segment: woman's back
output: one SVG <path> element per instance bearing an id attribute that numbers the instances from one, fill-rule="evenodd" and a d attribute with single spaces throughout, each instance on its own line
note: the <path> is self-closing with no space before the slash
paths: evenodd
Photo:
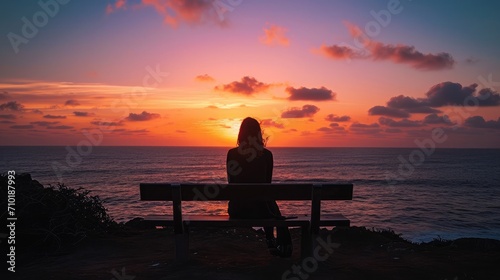
<path id="1" fill-rule="evenodd" d="M 273 156 L 271 152 L 265 148 L 261 151 L 251 148 L 246 149 L 236 148 L 228 150 L 226 163 L 229 183 L 271 183 L 272 179 L 273 163 Z"/>

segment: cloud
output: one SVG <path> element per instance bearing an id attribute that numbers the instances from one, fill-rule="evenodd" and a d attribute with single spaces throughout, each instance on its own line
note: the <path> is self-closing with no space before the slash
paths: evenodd
<path id="1" fill-rule="evenodd" d="M 195 80 L 201 82 L 211 82 L 215 81 L 215 79 L 207 74 L 202 74 L 204 75 L 199 75 L 195 77 Z"/>
<path id="2" fill-rule="evenodd" d="M 9 111 L 7 110 L 14 111 L 22 111 L 24 110 L 24 106 L 16 101 L 11 101 L 6 103 L 0 104 L 0 111 Z"/>
<path id="3" fill-rule="evenodd" d="M 361 58 L 365 57 L 362 52 L 357 51 L 350 47 L 346 46 L 334 45 L 328 46 L 324 44 L 320 46 L 320 53 L 327 57 L 340 60 L 341 59 L 354 59 Z"/>
<path id="4" fill-rule="evenodd" d="M 401 118 L 405 118 L 409 117 L 410 113 L 424 113 L 431 114 L 442 113 L 437 108 L 445 106 L 465 106 L 463 107 L 479 106 L 483 107 L 488 106 L 500 106 L 500 94 L 489 88 L 484 88 L 476 92 L 478 85 L 474 84 L 467 86 L 463 86 L 459 83 L 447 82 L 442 82 L 431 87 L 425 94 L 425 98 L 416 98 L 400 95 L 393 97 L 387 102 L 387 106 L 376 106 L 369 109 L 369 115 L 378 115 Z M 426 121 L 440 121 L 433 119 L 429 119 Z"/>
<path id="5" fill-rule="evenodd" d="M 65 106 L 79 106 L 80 104 L 77 100 L 73 99 L 69 99 L 71 100 L 67 100 L 65 103 Z"/>
<path id="6" fill-rule="evenodd" d="M 331 126 L 330 124 L 330 127 L 322 127 L 317 129 L 317 131 L 323 132 L 328 134 L 337 133 L 345 133 L 347 132 L 344 127 L 336 126 Z"/>
<path id="7" fill-rule="evenodd" d="M 1 92 L 0 93 L 0 100 L 2 100 L 9 99 L 10 97 L 9 93 L 5 91 Z"/>
<path id="8" fill-rule="evenodd" d="M 127 5 L 126 0 L 115 0 L 117 1 L 113 4 L 108 4 L 106 7 L 106 14 L 110 14 L 119 9 L 126 9 Z"/>
<path id="9" fill-rule="evenodd" d="M 285 34 L 287 31 L 287 29 L 283 27 L 275 25 L 272 25 L 268 28 L 264 28 L 264 35 L 260 38 L 260 42 L 266 45 L 276 45 L 287 46 L 290 44 L 289 40 Z"/>
<path id="10" fill-rule="evenodd" d="M 347 122 L 351 120 L 351 117 L 346 115 L 340 116 L 338 116 L 334 114 L 330 114 L 326 116 L 325 119 L 326 120 L 330 122 Z"/>
<path id="11" fill-rule="evenodd" d="M 330 90 L 324 87 L 318 88 L 307 88 L 303 87 L 299 88 L 287 87 L 286 90 L 290 95 L 288 99 L 293 101 L 298 100 L 316 101 L 335 100 L 336 98 L 336 94 Z"/>
<path id="12" fill-rule="evenodd" d="M 59 123 L 58 121 L 51 122 L 45 121 L 37 121 L 35 122 L 30 122 L 30 124 L 34 125 L 43 126 L 45 127 L 52 126 Z"/>
<path id="13" fill-rule="evenodd" d="M 468 117 L 464 122 L 464 125 L 468 127 L 475 128 L 481 128 L 496 129 L 500 129 L 500 119 L 499 117 L 497 121 L 493 120 L 485 121 L 484 117 L 478 116 Z"/>
<path id="14" fill-rule="evenodd" d="M 403 110 L 381 106 L 375 106 L 371 108 L 368 110 L 369 115 L 378 115 L 391 117 L 402 118 L 407 118 L 411 115 L 409 113 Z"/>
<path id="15" fill-rule="evenodd" d="M 123 123 L 121 121 L 117 122 L 111 121 L 112 122 L 106 121 L 97 120 L 95 121 L 89 122 L 93 125 L 106 127 L 111 126 L 123 126 Z"/>
<path id="16" fill-rule="evenodd" d="M 155 113 L 149 113 L 145 111 L 144 111 L 140 114 L 130 113 L 128 117 L 126 118 L 125 119 L 129 121 L 149 121 L 155 119 L 160 118 L 160 115 Z"/>
<path id="17" fill-rule="evenodd" d="M 271 87 L 271 84 L 266 84 L 258 81 L 252 77 L 246 76 L 241 79 L 241 82 L 235 81 L 229 84 L 224 85 L 215 87 L 216 90 L 229 92 L 242 94 L 247 95 L 252 95 L 252 94 L 264 91 Z"/>
<path id="18" fill-rule="evenodd" d="M 173 27 L 177 27 L 182 22 L 190 24 L 198 24 L 210 21 L 215 22 L 220 24 L 222 20 L 216 17 L 216 9 L 222 9 L 219 7 L 214 7 L 213 1 L 199 0 L 142 0 L 142 6 L 149 6 L 154 8 L 158 13 L 164 17 L 164 23 L 168 24 Z"/>
<path id="19" fill-rule="evenodd" d="M 478 63 L 480 60 L 476 58 L 472 57 L 467 58 L 465 59 L 465 63 L 471 65 Z"/>
<path id="20" fill-rule="evenodd" d="M 500 106 L 500 94 L 488 88 L 482 89 L 476 95 L 477 84 L 472 84 L 468 86 L 463 86 L 458 83 L 448 82 L 444 82 L 435 85 L 427 91 L 425 100 L 431 107 L 454 106 Z"/>
<path id="21" fill-rule="evenodd" d="M 177 133 L 187 133 L 187 131 L 183 130 L 176 130 Z"/>
<path id="22" fill-rule="evenodd" d="M 379 119 L 379 123 L 382 125 L 390 127 L 418 127 L 422 126 L 422 123 L 420 121 L 416 121 L 405 119 L 401 119 L 403 120 L 396 121 L 392 119 L 384 117 L 380 117 Z"/>
<path id="23" fill-rule="evenodd" d="M 352 132 L 366 134 L 376 134 L 380 132 L 381 130 L 380 126 L 376 123 L 368 124 L 359 123 L 355 122 L 357 123 L 352 123 L 349 128 L 350 131 Z"/>
<path id="24" fill-rule="evenodd" d="M 500 104 L 500 93 L 496 92 L 489 88 L 484 88 L 479 91 L 477 95 L 475 95 L 477 101 L 479 106 L 499 106 Z"/>
<path id="25" fill-rule="evenodd" d="M 72 129 L 73 127 L 74 126 L 61 125 L 57 126 L 47 126 L 47 129 L 61 129 L 59 130 Z"/>
<path id="26" fill-rule="evenodd" d="M 4 115 L 0 115 L 0 119 L 16 119 L 17 117 L 15 115 L 11 114 L 2 114 Z"/>
<path id="27" fill-rule="evenodd" d="M 415 49 L 415 47 L 402 44 L 392 45 L 372 40 L 366 36 L 360 28 L 350 23 L 346 23 L 347 28 L 352 37 L 362 43 L 365 49 L 361 50 L 348 46 L 335 45 L 328 46 L 323 44 L 320 48 L 320 53 L 327 57 L 334 59 L 366 59 L 391 61 L 400 64 L 406 64 L 418 70 L 437 70 L 450 69 L 455 65 L 455 61 L 449 53 L 443 52 L 435 54 L 425 54 Z"/>
<path id="28" fill-rule="evenodd" d="M 75 111 L 73 112 L 74 116 L 81 117 L 86 117 L 95 116 L 95 114 L 90 112 Z"/>
<path id="29" fill-rule="evenodd" d="M 433 86 L 429 90 L 426 94 L 427 97 L 426 100 L 431 106 L 435 107 L 439 107 L 449 105 L 463 105 L 465 100 L 468 96 L 472 96 L 478 84 L 473 84 L 467 87 L 462 87 L 462 85 L 458 83 L 447 82 L 443 82 Z"/>
<path id="30" fill-rule="evenodd" d="M 32 125 L 13 125 L 9 127 L 12 129 L 32 129 L 35 127 Z"/>
<path id="31" fill-rule="evenodd" d="M 117 133 L 123 135 L 135 135 L 133 134 L 140 135 L 145 135 L 149 133 L 150 131 L 146 129 L 135 130 L 121 129 L 115 129 L 111 132 L 113 133 Z"/>
<path id="32" fill-rule="evenodd" d="M 145 129 L 141 129 L 137 130 L 129 130 L 125 132 L 128 134 L 146 134 L 150 132 L 149 130 Z"/>
<path id="33" fill-rule="evenodd" d="M 439 124 L 452 125 L 454 124 L 449 118 L 447 115 L 440 116 L 436 114 L 430 114 L 425 117 L 423 121 L 424 124 Z"/>
<path id="34" fill-rule="evenodd" d="M 311 117 L 320 110 L 319 108 L 313 105 L 305 105 L 301 108 L 298 108 L 294 107 L 289 110 L 282 113 L 281 116 L 283 118 L 300 118 Z"/>
<path id="35" fill-rule="evenodd" d="M 350 128 L 376 128 L 380 127 L 377 123 L 367 124 L 359 123 L 358 122 L 351 124 Z"/>
<path id="36" fill-rule="evenodd" d="M 402 132 L 402 130 L 397 128 L 389 128 L 385 129 L 385 132 L 390 133 L 398 133 Z"/>
<path id="37" fill-rule="evenodd" d="M 130 86 L 107 85 L 96 83 L 79 83 L 57 82 L 46 82 L 35 80 L 27 80 L 23 83 L 7 82 L 0 83 L 0 88 L 9 88 L 11 100 L 16 100 L 20 103 L 37 104 L 37 108 L 47 107 L 54 104 L 63 104 L 68 100 L 72 99 L 76 100 L 80 103 L 84 103 L 94 104 L 96 100 L 111 103 L 117 99 L 120 99 L 123 92 L 130 92 Z M 60 89 L 64 89 L 63 93 Z"/>
<path id="38" fill-rule="evenodd" d="M 0 123 L 5 124 L 15 124 L 15 122 L 13 121 L 5 120 L 1 120 Z"/>
<path id="39" fill-rule="evenodd" d="M 278 123 L 271 119 L 265 119 L 261 121 L 261 125 L 263 126 L 270 127 L 275 127 L 279 129 L 283 129 L 284 127 L 284 125 L 280 123 Z"/>
<path id="40" fill-rule="evenodd" d="M 416 98 L 400 95 L 399 96 L 393 97 L 387 102 L 388 107 L 398 109 L 402 109 L 410 113 L 439 113 L 440 111 L 432 108 L 428 106 L 428 102 L 423 99 L 414 99 Z"/>
<path id="41" fill-rule="evenodd" d="M 416 69 L 421 70 L 436 70 L 449 69 L 453 68 L 455 61 L 449 53 L 442 52 L 437 54 L 424 54 L 416 50 L 414 46 L 409 46 L 400 44 L 396 45 L 389 45 L 379 42 L 371 41 L 368 47 L 372 57 L 375 60 L 390 60 L 396 63 L 407 64 Z"/>
<path id="42" fill-rule="evenodd" d="M 37 114 L 43 114 L 43 112 L 42 111 L 38 109 L 35 109 L 31 111 L 32 113 Z"/>
<path id="43" fill-rule="evenodd" d="M 66 119 L 66 116 L 58 115 L 53 115 L 47 114 L 49 115 L 44 115 L 43 118 L 52 119 Z"/>

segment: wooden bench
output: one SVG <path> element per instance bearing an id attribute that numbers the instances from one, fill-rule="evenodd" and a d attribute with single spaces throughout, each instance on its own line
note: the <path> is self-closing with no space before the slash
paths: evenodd
<path id="1" fill-rule="evenodd" d="M 190 184 L 148 183 L 140 183 L 140 195 L 142 201 L 167 201 L 172 202 L 173 210 L 173 215 L 151 215 L 144 217 L 144 221 L 153 225 L 162 226 L 173 226 L 174 230 L 176 247 L 175 251 L 177 260 L 187 259 L 188 253 L 189 227 L 193 226 L 212 227 L 257 227 L 272 226 L 301 227 L 301 253 L 303 257 L 311 255 L 315 240 L 321 226 L 350 226 L 350 220 L 340 214 L 321 215 L 321 200 L 352 200 L 353 184 L 273 184 Z M 310 215 L 294 215 L 298 218 L 281 220 L 275 219 L 232 219 L 227 215 L 182 215 L 182 201 L 227 201 L 233 199 L 262 199 L 264 195 L 266 199 L 288 201 L 311 201 L 311 208 Z M 281 213 L 289 216 L 294 213 Z"/>

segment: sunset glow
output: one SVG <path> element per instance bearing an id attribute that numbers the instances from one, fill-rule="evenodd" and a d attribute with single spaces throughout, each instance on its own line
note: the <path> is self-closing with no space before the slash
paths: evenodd
<path id="1" fill-rule="evenodd" d="M 86 138 L 85 131 L 103 134 L 101 145 L 234 146 L 241 120 L 248 116 L 260 119 L 269 146 L 414 147 L 417 139 L 432 139 L 433 130 L 442 130 L 447 139 L 437 147 L 500 147 L 500 75 L 498 3 L 414 1 L 291 1 L 222 1 L 139 0 L 79 1 L 43 0 L 28 3 L 13 1 L 2 3 L 0 54 L 0 145 L 76 145 Z"/>

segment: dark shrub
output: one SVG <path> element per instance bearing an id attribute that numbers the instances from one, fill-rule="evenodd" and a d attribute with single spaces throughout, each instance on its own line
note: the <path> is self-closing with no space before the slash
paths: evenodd
<path id="1" fill-rule="evenodd" d="M 57 250 L 68 245 L 74 245 L 89 236 L 105 233 L 117 225 L 108 215 L 98 196 L 91 196 L 90 192 L 81 188 L 75 189 L 69 188 L 62 184 L 45 187 L 36 180 L 32 180 L 30 174 L 17 174 L 15 182 L 15 216 L 17 217 L 16 226 L 16 242 L 18 246 L 27 247 L 39 246 L 49 249 Z M 7 201 L 7 176 L 0 176 L 2 199 L 0 203 L 0 218 L 5 219 L 9 217 Z"/>

